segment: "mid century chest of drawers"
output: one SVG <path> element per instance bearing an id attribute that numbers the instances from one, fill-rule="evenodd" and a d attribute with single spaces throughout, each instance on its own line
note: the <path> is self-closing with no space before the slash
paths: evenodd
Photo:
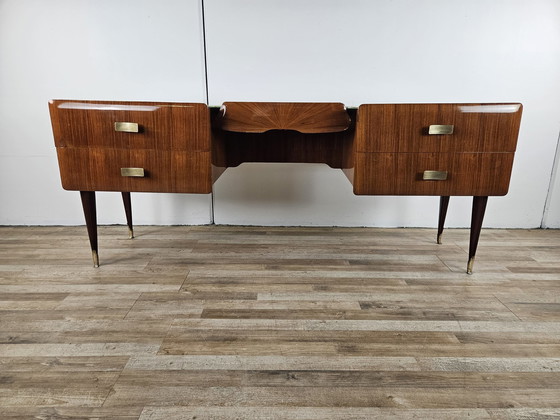
<path id="1" fill-rule="evenodd" d="M 129 226 L 132 235 L 130 192 L 210 193 L 214 181 L 228 168 L 247 162 L 299 162 L 322 163 L 344 171 L 357 195 L 430 195 L 441 197 L 438 236 L 440 240 L 450 195 L 473 196 L 473 212 L 467 273 L 471 273 L 488 196 L 505 195 L 508 190 L 523 107 L 517 103 L 493 104 L 365 104 L 356 109 L 348 109 L 341 103 L 226 102 L 220 108 L 198 103 L 177 103 L 63 100 L 52 100 L 49 105 L 63 188 L 80 191 L 95 265 L 99 265 L 97 240 L 95 191 L 118 191 L 122 193 Z"/>

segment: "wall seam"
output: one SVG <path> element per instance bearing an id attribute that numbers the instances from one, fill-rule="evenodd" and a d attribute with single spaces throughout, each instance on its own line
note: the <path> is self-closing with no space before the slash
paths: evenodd
<path id="1" fill-rule="evenodd" d="M 556 178 L 556 174 L 559 169 L 558 167 L 560 164 L 560 134 L 559 132 L 558 140 L 555 153 L 555 157 L 553 161 L 553 165 L 550 177 L 545 203 L 541 220 L 541 228 L 547 228 L 547 220 L 549 212 L 549 208 L 552 200 L 552 195 L 554 188 L 554 183 Z"/>
<path id="2" fill-rule="evenodd" d="M 205 10 L 204 0 L 200 1 L 201 10 L 202 30 L 203 51 L 204 73 L 205 85 L 206 103 L 209 107 L 209 95 L 208 72 L 207 47 L 206 36 Z M 215 224 L 214 196 L 213 187 L 212 185 L 212 190 L 210 194 L 210 224 Z"/>
<path id="3" fill-rule="evenodd" d="M 209 95 L 208 74 L 207 51 L 206 32 L 205 15 L 205 11 L 204 0 L 201 0 L 201 7 L 202 29 L 203 53 L 204 70 L 205 84 L 206 104 L 209 105 Z"/>

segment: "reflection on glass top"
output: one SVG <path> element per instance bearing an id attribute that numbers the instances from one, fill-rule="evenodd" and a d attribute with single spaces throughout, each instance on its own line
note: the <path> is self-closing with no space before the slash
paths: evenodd
<path id="1" fill-rule="evenodd" d="M 513 113 L 517 112 L 520 108 L 521 104 L 490 104 L 488 105 L 460 105 L 459 108 L 461 112 L 468 113 Z"/>
<path id="2" fill-rule="evenodd" d="M 109 103 L 105 104 L 90 103 L 78 102 L 64 102 L 59 105 L 58 108 L 69 109 L 84 109 L 99 110 L 136 111 L 154 111 L 160 108 L 159 106 L 147 105 L 122 105 Z"/>

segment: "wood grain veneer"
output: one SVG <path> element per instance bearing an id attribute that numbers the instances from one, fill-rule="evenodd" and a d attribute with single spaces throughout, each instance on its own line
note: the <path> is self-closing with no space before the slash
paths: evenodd
<path id="1" fill-rule="evenodd" d="M 211 163 L 210 152 L 193 152 L 141 149 L 65 148 L 58 148 L 57 151 L 63 188 L 68 190 L 97 191 L 159 192 L 176 193 L 210 193 L 212 189 L 211 178 Z M 120 169 L 126 167 L 144 168 L 146 177 L 121 177 Z"/>
<path id="2" fill-rule="evenodd" d="M 441 196 L 460 195 L 480 196 L 505 195 L 508 191 L 523 105 L 518 103 L 476 104 L 367 104 L 359 106 L 356 125 L 354 174 L 352 178 L 355 194 L 374 195 L 437 195 Z M 421 178 L 424 171 L 445 171 L 449 174 L 445 181 L 426 181 Z M 453 125 L 453 134 L 431 135 L 427 131 L 430 125 Z"/>
<path id="3" fill-rule="evenodd" d="M 210 151 L 210 131 L 209 112 L 206 104 L 194 103 L 175 103 L 104 101 L 83 101 L 55 100 L 49 103 L 56 147 L 100 147 L 126 149 L 185 150 Z M 117 132 L 114 128 L 114 122 L 137 122 L 140 128 L 138 133 Z"/>
<path id="4" fill-rule="evenodd" d="M 506 103 L 504 104 L 364 104 L 359 107 L 356 137 L 356 152 L 515 152 L 522 110 L 522 105 L 518 103 Z M 427 135 L 428 127 L 435 124 L 454 125 L 454 133 L 449 135 Z"/>
<path id="5" fill-rule="evenodd" d="M 344 105 L 340 103 L 293 103 L 271 102 L 224 102 L 218 117 L 218 124 L 222 130 L 247 133 L 263 133 L 270 130 L 293 130 L 303 133 L 327 133 L 343 131 L 349 127 L 350 119 Z"/>
<path id="6" fill-rule="evenodd" d="M 460 195 L 476 196 L 505 195 L 508 191 L 514 153 L 356 153 L 356 168 L 354 178 L 354 193 L 360 195 L 432 195 L 441 196 Z M 442 181 L 422 180 L 424 170 L 448 171 L 448 179 Z"/>
<path id="7" fill-rule="evenodd" d="M 130 191 L 188 193 L 210 193 L 212 180 L 211 168 L 210 115 L 207 105 L 198 103 L 180 103 L 101 101 L 82 101 L 52 100 L 49 105 L 63 188 L 69 190 L 92 191 Z M 139 133 L 115 131 L 114 122 L 131 122 L 139 124 Z M 122 177 L 120 170 L 127 167 L 143 168 L 147 176 L 140 178 Z"/>

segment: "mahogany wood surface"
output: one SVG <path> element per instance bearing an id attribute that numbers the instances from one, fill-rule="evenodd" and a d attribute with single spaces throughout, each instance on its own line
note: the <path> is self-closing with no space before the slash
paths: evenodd
<path id="1" fill-rule="evenodd" d="M 465 195 L 505 195 L 508 191 L 514 153 L 357 153 L 354 180 L 354 193 L 358 195 L 434 195 L 438 196 Z M 448 179 L 441 181 L 426 181 L 421 178 L 425 170 L 448 171 Z"/>
<path id="2" fill-rule="evenodd" d="M 212 188 L 211 163 L 210 152 L 197 152 L 139 149 L 75 148 L 69 148 L 59 147 L 57 151 L 63 188 L 69 190 L 114 191 L 143 192 L 194 193 L 210 193 Z M 121 177 L 121 168 L 144 168 L 146 177 Z"/>
<path id="3" fill-rule="evenodd" d="M 70 190 L 91 191 L 206 193 L 211 192 L 211 162 L 210 117 L 206 104 L 191 103 L 52 100 L 49 105 L 63 188 Z M 121 168 L 144 168 L 146 176 L 142 178 L 122 177 Z M 138 132 L 115 132 L 115 122 L 129 122 L 138 124 Z"/>
<path id="4" fill-rule="evenodd" d="M 364 104 L 359 107 L 356 140 L 356 151 L 361 152 L 515 152 L 523 105 L 516 103 L 509 104 Z M 454 125 L 454 133 L 447 135 L 428 135 L 429 125 Z"/>
<path id="5" fill-rule="evenodd" d="M 344 105 L 340 103 L 294 103 L 272 102 L 224 102 L 219 115 L 218 123 L 222 130 L 249 133 L 263 133 L 270 130 L 293 130 L 303 133 L 327 133 L 343 131 L 349 127 L 350 119 Z"/>
<path id="6" fill-rule="evenodd" d="M 206 104 L 194 103 L 177 103 L 102 101 L 82 101 L 54 100 L 49 103 L 56 147 L 100 147 L 126 149 L 185 150 L 200 151 L 210 151 L 210 131 L 209 112 Z M 128 122 L 139 123 L 139 133 L 117 132 L 114 128 L 114 122 Z"/>

